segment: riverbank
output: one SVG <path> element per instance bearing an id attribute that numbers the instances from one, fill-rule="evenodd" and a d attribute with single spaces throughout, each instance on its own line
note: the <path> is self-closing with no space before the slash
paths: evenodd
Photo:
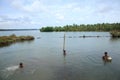
<path id="1" fill-rule="evenodd" d="M 34 37 L 32 36 L 17 36 L 14 34 L 13 34 L 9 36 L 0 36 L 0 46 L 4 46 L 9 45 L 16 42 L 27 41 L 34 40 Z"/>
<path id="2" fill-rule="evenodd" d="M 113 38 L 120 37 L 120 31 L 111 31 L 110 34 L 111 34 Z"/>

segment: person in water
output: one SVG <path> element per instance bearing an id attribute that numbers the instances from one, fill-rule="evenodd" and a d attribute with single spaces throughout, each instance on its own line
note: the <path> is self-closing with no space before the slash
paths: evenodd
<path id="1" fill-rule="evenodd" d="M 20 61 L 19 68 L 23 68 L 23 63 L 21 62 Z"/>
<path id="2" fill-rule="evenodd" d="M 107 52 L 105 52 L 103 58 L 105 60 L 109 59 L 107 58 L 109 57 Z"/>
<path id="3" fill-rule="evenodd" d="M 63 50 L 63 55 L 66 56 L 66 50 Z"/>

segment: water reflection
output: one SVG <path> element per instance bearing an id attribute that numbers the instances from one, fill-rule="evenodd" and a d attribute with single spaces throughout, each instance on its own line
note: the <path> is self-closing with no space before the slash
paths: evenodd
<path id="1" fill-rule="evenodd" d="M 33 40 L 29 40 L 27 41 L 19 41 L 14 43 L 14 42 L 1 45 L 0 44 L 0 48 L 6 47 L 10 47 L 8 46 L 18 43 L 23 43 L 21 44 L 28 43 L 29 44 L 33 42 Z"/>
<path id="2" fill-rule="evenodd" d="M 103 60 L 104 65 L 106 65 L 112 62 L 112 60 Z"/>
<path id="3" fill-rule="evenodd" d="M 66 55 L 63 55 L 64 62 L 64 66 L 66 63 Z"/>
<path id="4" fill-rule="evenodd" d="M 111 37 L 110 40 L 113 41 L 120 41 L 120 38 L 115 38 Z"/>
<path id="5" fill-rule="evenodd" d="M 67 53 L 66 54 L 66 50 L 63 50 L 63 56 L 65 57 Z"/>
<path id="6" fill-rule="evenodd" d="M 66 66 L 66 55 L 64 55 L 63 59 L 64 57 L 64 65 L 63 63 L 64 67 L 64 74 L 63 72 L 64 76 L 63 78 L 65 78 L 62 80 L 68 80 L 67 77 Z"/>
<path id="7" fill-rule="evenodd" d="M 0 45 L 0 48 L 7 47 L 11 45 L 12 44 L 3 44 L 5 45 Z"/>

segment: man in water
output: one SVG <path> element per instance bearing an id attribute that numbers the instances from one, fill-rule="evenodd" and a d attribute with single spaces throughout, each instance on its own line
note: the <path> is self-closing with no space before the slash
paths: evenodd
<path id="1" fill-rule="evenodd" d="M 66 56 L 66 50 L 63 50 L 63 55 Z"/>
<path id="2" fill-rule="evenodd" d="M 19 68 L 23 68 L 23 63 L 21 62 L 20 61 Z"/>
<path id="3" fill-rule="evenodd" d="M 103 58 L 105 60 L 109 59 L 107 58 L 109 57 L 107 52 L 105 52 Z"/>
<path id="4" fill-rule="evenodd" d="M 105 51 L 103 58 L 102 56 L 103 60 L 108 61 L 110 61 L 110 63 L 112 59 L 109 55 L 108 57 L 108 53 L 106 52 Z"/>

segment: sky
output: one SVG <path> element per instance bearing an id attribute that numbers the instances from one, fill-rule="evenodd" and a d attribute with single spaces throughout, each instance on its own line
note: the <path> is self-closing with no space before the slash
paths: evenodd
<path id="1" fill-rule="evenodd" d="M 120 22 L 120 0 L 0 0 L 0 29 L 29 29 L 33 28 L 38 29 L 42 27 L 51 26 L 61 26 L 75 24 L 88 24 L 107 23 L 115 23 Z"/>

